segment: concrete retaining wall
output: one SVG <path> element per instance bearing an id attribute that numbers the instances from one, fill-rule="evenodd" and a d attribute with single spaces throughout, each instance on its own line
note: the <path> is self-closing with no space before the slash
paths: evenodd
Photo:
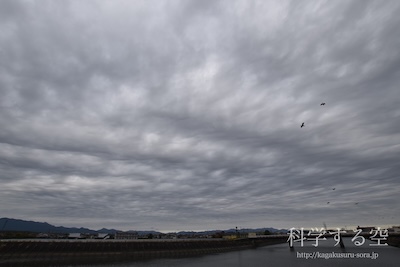
<path id="1" fill-rule="evenodd" d="M 222 240 L 218 239 L 202 240 L 158 240 L 114 241 L 110 240 L 94 241 L 87 242 L 79 240 L 74 241 L 68 240 L 64 240 L 50 241 L 46 242 L 33 240 L 29 241 L 0 241 L 0 266 L 26 266 L 27 262 L 31 266 L 35 263 L 41 266 L 45 266 L 46 264 L 63 263 L 68 264 L 76 262 L 83 263 L 125 260 L 170 257 L 185 257 L 206 254 L 218 253 L 287 242 L 285 236 L 281 238 L 260 239 L 254 240 L 249 239 L 233 240 Z"/>

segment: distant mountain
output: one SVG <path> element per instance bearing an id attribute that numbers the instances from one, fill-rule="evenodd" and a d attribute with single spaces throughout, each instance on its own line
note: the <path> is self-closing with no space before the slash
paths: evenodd
<path id="1" fill-rule="evenodd" d="M 27 221 L 18 219 L 6 218 L 0 218 L 0 231 L 24 231 L 28 232 L 49 233 L 92 233 L 90 234 L 99 233 L 105 233 L 112 234 L 121 230 L 103 228 L 99 230 L 93 230 L 86 228 L 78 228 L 74 227 L 70 228 L 61 226 L 57 227 L 46 222 L 41 222 Z M 214 230 L 197 232 L 191 231 L 183 231 L 177 233 L 179 234 L 198 234 L 211 235 L 217 232 L 236 233 L 236 229 L 230 229 L 226 230 Z M 286 229 L 264 228 L 258 228 L 256 229 L 238 229 L 239 233 L 259 232 L 263 232 L 266 230 L 272 232 L 270 233 L 287 231 Z M 127 232 L 136 232 L 140 235 L 144 235 L 151 234 L 155 235 L 160 234 L 160 232 L 154 231 L 133 231 Z"/>
<path id="2" fill-rule="evenodd" d="M 113 234 L 116 232 L 122 230 L 113 229 L 109 229 L 103 228 L 99 230 L 94 230 L 86 228 L 78 228 L 74 227 L 70 228 L 61 226 L 57 227 L 46 222 L 41 222 L 27 221 L 18 219 L 6 218 L 0 218 L 0 231 L 22 231 L 27 232 L 50 233 L 88 233 L 92 234 L 97 233 L 104 233 Z M 136 232 L 140 235 L 155 234 L 160 234 L 160 232 L 152 231 L 127 231 L 130 232 Z"/>
<path id="3" fill-rule="evenodd" d="M 98 231 L 93 230 L 86 228 L 75 228 L 77 227 L 70 228 L 59 226 L 61 227 L 57 227 L 47 223 L 48 222 L 38 222 L 21 220 L 17 219 L 7 218 L 0 218 L 0 231 L 25 231 L 29 232 L 50 233 L 97 233 Z"/>
<path id="4" fill-rule="evenodd" d="M 111 229 L 101 228 L 103 229 L 97 230 L 98 233 L 102 233 L 113 234 L 118 231 L 119 231 L 121 230 Z"/>

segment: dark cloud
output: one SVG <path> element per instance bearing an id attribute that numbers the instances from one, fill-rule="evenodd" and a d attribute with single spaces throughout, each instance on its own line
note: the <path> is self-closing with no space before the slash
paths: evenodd
<path id="1" fill-rule="evenodd" d="M 331 226 L 355 226 L 367 222 L 382 226 L 398 224 L 399 180 L 400 98 L 398 93 L 399 75 L 399 3 L 391 1 L 208 1 L 120 1 L 0 1 L 0 178 L 2 185 L 0 192 L 2 216 L 50 222 L 57 225 L 99 228 L 178 230 L 273 226 L 277 228 Z"/>

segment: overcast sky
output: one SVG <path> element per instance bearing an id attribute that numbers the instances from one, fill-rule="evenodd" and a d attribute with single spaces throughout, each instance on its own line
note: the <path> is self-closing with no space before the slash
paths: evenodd
<path id="1" fill-rule="evenodd" d="M 400 1 L 151 1 L 30 1 L 0 0 L 0 216 L 50 223 L 54 225 L 131 230 L 156 230 L 163 231 L 271 227 L 279 228 L 304 227 L 375 225 L 400 225 Z"/>

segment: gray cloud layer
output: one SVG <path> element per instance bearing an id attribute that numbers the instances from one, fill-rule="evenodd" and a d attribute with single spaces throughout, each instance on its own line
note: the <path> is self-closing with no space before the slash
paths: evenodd
<path id="1" fill-rule="evenodd" d="M 323 222 L 339 227 L 366 224 L 399 225 L 400 156 L 400 27 L 400 2 L 391 1 L 0 1 L 0 190 L 1 216 L 45 221 L 63 226 L 110 227 L 125 229 L 189 230 L 240 227 L 321 227 Z"/>

